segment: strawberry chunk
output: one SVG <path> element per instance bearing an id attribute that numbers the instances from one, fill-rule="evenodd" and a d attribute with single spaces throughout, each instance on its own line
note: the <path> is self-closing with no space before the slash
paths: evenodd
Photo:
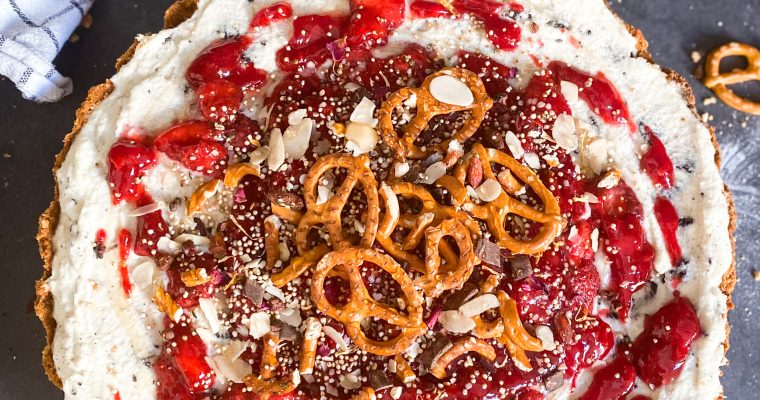
<path id="1" fill-rule="evenodd" d="M 201 121 L 191 121 L 176 125 L 159 135 L 154 142 L 155 148 L 164 153 L 169 157 L 179 162 L 185 167 L 193 171 L 207 176 L 218 177 L 223 174 L 228 156 L 227 151 L 223 144 L 215 138 L 216 132 L 208 123 Z"/>
<path id="2" fill-rule="evenodd" d="M 199 55 L 191 64 L 186 73 L 186 78 L 192 88 L 197 89 L 204 83 L 216 81 L 221 79 L 230 81 L 243 90 L 247 90 L 259 88 L 265 83 L 267 75 L 265 71 L 257 69 L 253 64 L 244 57 L 243 53 L 250 43 L 251 39 L 246 36 L 242 37 L 215 42 L 205 49 Z"/>
<path id="3" fill-rule="evenodd" d="M 214 384 L 216 377 L 214 372 L 205 359 L 207 354 L 206 346 L 188 323 L 177 323 L 172 325 L 166 339 L 164 351 L 171 361 L 171 365 L 176 371 L 187 389 L 191 393 L 201 393 L 209 390 Z"/>
<path id="4" fill-rule="evenodd" d="M 144 256 L 155 255 L 158 241 L 162 237 L 168 235 L 168 225 L 163 219 L 161 211 L 159 210 L 143 215 L 138 217 L 137 226 L 137 232 L 134 247 L 134 252 L 139 255 Z"/>
<path id="5" fill-rule="evenodd" d="M 157 400 L 195 400 L 197 397 L 189 391 L 184 382 L 183 378 L 178 372 L 172 364 L 171 358 L 167 354 L 162 354 L 157 360 L 154 366 L 158 383 L 157 388 Z"/>
<path id="6" fill-rule="evenodd" d="M 595 372 L 590 386 L 578 400 L 610 400 L 621 399 L 631 391 L 636 379 L 636 372 L 633 366 L 630 362 L 624 355 L 620 354 L 614 360 Z"/>
<path id="7" fill-rule="evenodd" d="M 121 140 L 112 146 L 108 154 L 109 169 L 108 174 L 108 180 L 111 187 L 112 199 L 114 204 L 124 201 L 139 206 L 151 203 L 150 196 L 146 193 L 140 179 L 150 167 L 154 165 L 156 161 L 155 152 L 150 148 L 138 142 L 131 140 Z"/>
<path id="8" fill-rule="evenodd" d="M 219 80 L 202 84 L 197 91 L 199 102 L 199 108 L 204 117 L 213 122 L 225 125 L 230 122 L 234 121 L 243 99 L 243 92 L 239 87 L 228 81 Z"/>

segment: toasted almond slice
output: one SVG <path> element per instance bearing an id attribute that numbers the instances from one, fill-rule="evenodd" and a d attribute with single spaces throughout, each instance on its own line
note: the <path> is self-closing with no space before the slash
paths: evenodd
<path id="1" fill-rule="evenodd" d="M 267 159 L 270 152 L 269 146 L 263 146 L 256 149 L 249 154 L 249 162 L 254 165 L 260 165 L 263 161 Z"/>
<path id="2" fill-rule="evenodd" d="M 271 171 L 277 171 L 284 162 L 286 157 L 282 134 L 279 128 L 275 128 L 270 132 L 269 147 L 270 151 L 267 158 L 268 167 Z"/>
<path id="3" fill-rule="evenodd" d="M 537 338 L 541 341 L 544 350 L 552 351 L 557 347 L 555 342 L 553 333 L 550 327 L 545 325 L 538 325 L 535 329 L 535 333 Z"/>
<path id="4" fill-rule="evenodd" d="M 297 159 L 303 157 L 308 149 L 314 125 L 314 121 L 310 118 L 304 118 L 296 124 L 289 126 L 282 135 L 284 149 L 286 156 L 293 159 Z"/>
<path id="5" fill-rule="evenodd" d="M 490 202 L 498 198 L 501 194 L 503 192 L 501 184 L 497 181 L 493 179 L 489 178 L 482 183 L 475 191 L 482 202 Z"/>
<path id="6" fill-rule="evenodd" d="M 620 182 L 621 176 L 621 172 L 616 169 L 612 169 L 606 173 L 600 181 L 597 186 L 601 188 L 609 189 L 614 187 Z"/>
<path id="7" fill-rule="evenodd" d="M 270 321 L 270 317 L 268 313 L 264 312 L 256 312 L 251 315 L 249 319 L 249 334 L 252 338 L 257 339 L 263 337 L 270 332 L 271 328 Z"/>
<path id="8" fill-rule="evenodd" d="M 476 325 L 473 319 L 466 316 L 457 310 L 449 310 L 441 312 L 438 321 L 448 331 L 454 333 L 466 333 L 472 331 Z"/>
<path id="9" fill-rule="evenodd" d="M 498 298 L 494 294 L 488 293 L 476 297 L 461 306 L 458 311 L 465 317 L 472 317 L 480 314 L 490 309 L 497 308 L 500 304 Z"/>
<path id="10" fill-rule="evenodd" d="M 376 130 L 371 126 L 361 122 L 350 122 L 346 128 L 345 137 L 347 141 L 345 148 L 351 151 L 355 157 L 369 152 L 375 148 L 379 140 L 379 136 Z"/>
<path id="11" fill-rule="evenodd" d="M 576 125 L 573 117 L 567 114 L 563 113 L 555 120 L 552 131 L 552 135 L 558 146 L 568 151 L 573 151 L 577 149 L 578 145 L 578 138 L 576 134 Z"/>
<path id="12" fill-rule="evenodd" d="M 579 98 L 579 89 L 577 85 L 571 82 L 567 81 L 561 81 L 560 86 L 561 92 L 563 96 L 568 103 L 572 105 L 572 104 L 577 102 Z"/>
<path id="13" fill-rule="evenodd" d="M 350 117 L 350 122 L 355 122 L 362 123 L 369 126 L 373 128 L 377 126 L 378 120 L 374 118 L 374 114 L 376 106 L 374 102 L 367 98 L 363 97 L 359 104 L 355 108 L 352 113 Z"/>
<path id="14" fill-rule="evenodd" d="M 468 85 L 456 78 L 448 75 L 441 75 L 431 80 L 429 87 L 430 94 L 437 100 L 444 103 L 465 107 L 470 106 L 474 101 L 474 96 Z"/>

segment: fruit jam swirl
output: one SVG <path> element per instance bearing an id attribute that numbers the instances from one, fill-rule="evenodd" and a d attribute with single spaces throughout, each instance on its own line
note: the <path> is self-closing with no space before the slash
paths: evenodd
<path id="1" fill-rule="evenodd" d="M 372 57 L 371 49 L 382 46 L 405 18 L 475 18 L 498 50 L 511 51 L 520 43 L 520 5 L 484 0 L 414 1 L 407 16 L 405 1 L 354 1 L 349 15 L 294 15 L 288 3 L 276 3 L 256 13 L 246 35 L 213 42 L 190 64 L 185 77 L 197 96 L 197 115 L 154 135 L 124 135 L 107 154 L 113 202 L 132 204 L 138 216 L 134 241 L 125 230 L 119 249 L 152 258 L 165 277 L 153 300 L 166 315 L 163 350 L 155 363 L 158 399 L 304 399 L 327 398 L 457 399 L 470 397 L 540 399 L 561 387 L 574 388 L 577 374 L 606 360 L 580 394 L 582 399 L 623 399 L 640 380 L 655 388 L 676 378 L 700 329 L 692 304 L 680 296 L 648 318 L 639 339 L 617 338 L 602 317 L 626 323 L 634 294 L 651 280 L 655 254 L 644 229 L 642 205 L 611 162 L 595 159 L 590 127 L 573 117 L 569 97 L 586 102 L 604 124 L 623 126 L 648 138 L 649 150 L 641 156 L 641 168 L 661 192 L 654 208 L 674 266 L 681 257 L 676 235 L 678 216 L 666 196 L 675 183 L 671 163 L 655 132 L 636 124 L 616 88 L 602 73 L 582 71 L 555 61 L 529 78 L 521 91 L 509 85 L 517 70 L 477 53 L 462 52 L 446 63 L 432 50 L 412 44 L 385 58 Z M 158 162 L 160 153 L 204 181 L 191 197 L 178 198 L 163 210 L 143 187 L 142 179 Z M 243 54 L 261 29 L 273 23 L 292 24 L 294 35 L 275 56 L 280 73 L 268 76 Z M 497 230 L 492 220 L 500 212 L 489 204 L 533 209 L 535 214 L 507 214 Z M 596 264 L 600 257 L 609 267 L 609 280 L 603 286 Z M 445 103 L 448 111 L 430 112 L 423 125 L 416 124 L 419 115 Z M 419 128 L 413 141 L 398 145 L 412 127 Z M 128 274 L 122 274 L 124 293 L 129 297 L 131 288 Z M 544 234 L 549 244 L 526 248 Z M 249 111 L 256 102 L 264 112 Z"/>

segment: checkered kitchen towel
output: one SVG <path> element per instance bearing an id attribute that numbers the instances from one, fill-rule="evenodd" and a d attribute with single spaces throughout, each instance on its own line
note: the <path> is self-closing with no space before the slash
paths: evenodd
<path id="1" fill-rule="evenodd" d="M 4 75 L 14 82 L 25 98 L 41 102 L 54 102 L 72 92 L 72 83 L 70 79 L 60 75 L 51 63 L 95 0 L 0 0 L 0 74 Z"/>

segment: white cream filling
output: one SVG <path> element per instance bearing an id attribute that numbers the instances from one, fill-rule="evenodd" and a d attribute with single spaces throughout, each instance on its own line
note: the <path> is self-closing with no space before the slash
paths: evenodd
<path id="1" fill-rule="evenodd" d="M 125 299 L 120 280 L 115 239 L 120 228 L 135 229 L 135 219 L 128 216 L 130 207 L 111 204 L 108 184 L 106 154 L 121 132 L 136 127 L 153 136 L 177 121 L 194 115 L 195 95 L 184 80 L 185 69 L 203 48 L 226 33 L 244 33 L 254 12 L 275 1 L 201 0 L 194 16 L 180 26 L 142 39 L 134 58 L 113 77 L 114 90 L 90 115 L 56 176 L 60 189 L 61 216 L 54 238 L 55 253 L 49 286 L 54 298 L 54 316 L 58 324 L 53 345 L 54 357 L 67 399 L 112 399 L 118 389 L 122 399 L 149 399 L 155 396 L 155 375 L 149 362 L 158 354 L 162 317 L 149 300 L 152 294 L 134 286 L 130 299 Z M 526 12 L 541 28 L 532 35 L 522 14 L 523 38 L 517 51 L 508 53 L 496 50 L 473 20 L 409 20 L 391 36 L 391 47 L 403 41 L 431 45 L 445 56 L 452 57 L 461 49 L 479 52 L 505 64 L 518 66 L 519 76 L 511 83 L 522 87 L 537 68 L 529 55 L 544 61 L 560 60 L 590 72 L 603 71 L 620 91 L 636 121 L 649 125 L 659 136 L 676 166 L 688 165 L 692 173 L 676 169 L 677 188 L 669 193 L 681 217 L 693 217 L 694 223 L 677 231 L 689 271 L 679 289 L 696 307 L 704 334 L 695 342 L 683 373 L 672 383 L 652 392 L 639 382 L 636 390 L 658 399 L 716 398 L 721 392 L 718 368 L 724 364 L 726 297 L 718 288 L 731 263 L 731 246 L 728 236 L 728 207 L 714 159 L 714 150 L 708 131 L 689 110 L 680 87 L 666 80 L 664 73 L 641 58 L 634 58 L 636 41 L 601 0 L 523 0 Z M 657 271 L 669 270 L 669 260 L 651 207 L 657 194 L 648 178 L 639 171 L 635 148 L 644 142 L 638 133 L 631 137 L 626 128 L 600 125 L 596 133 L 611 140 L 610 154 L 645 208 L 647 236 L 657 250 Z M 254 41 L 254 57 L 259 67 L 275 72 L 274 53 L 283 43 L 290 24 L 282 23 L 259 31 Z M 672 298 L 668 279 L 653 298 L 643 303 L 644 291 L 637 294 L 630 325 L 613 324 L 617 333 L 634 337 L 642 330 L 643 316 L 652 313 Z M 168 201 L 191 190 L 180 185 L 181 179 L 160 176 L 155 172 L 172 170 L 162 162 L 162 168 L 150 173 L 145 185 L 156 200 Z M 348 12 L 348 0 L 314 1 L 292 0 L 295 15 L 332 11 Z M 109 248 L 103 259 L 96 259 L 92 247 L 98 228 L 107 231 Z M 568 34 L 546 24 L 551 21 L 564 23 L 582 46 L 576 49 L 568 40 Z M 589 109 L 580 103 L 572 108 L 576 116 L 590 117 Z M 144 261 L 134 255 L 127 262 L 131 269 Z M 553 398 L 568 398 L 566 388 L 553 393 Z"/>

